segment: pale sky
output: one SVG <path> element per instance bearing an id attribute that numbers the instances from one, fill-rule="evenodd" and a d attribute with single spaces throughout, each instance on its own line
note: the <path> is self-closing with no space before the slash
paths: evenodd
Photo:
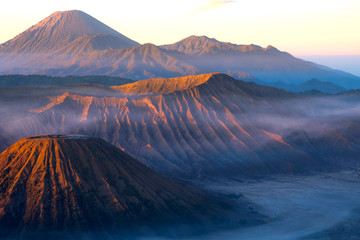
<path id="1" fill-rule="evenodd" d="M 117 0 L 63 0 L 59 1 L 39 0 L 13 0 L 0 2 L 0 43 L 5 42 L 57 10 L 69 10 L 76 9 L 84 11 L 123 34 L 140 43 L 166 44 L 175 42 L 191 35 L 204 35 L 223 41 L 241 44 L 255 44 L 263 46 L 272 45 L 283 51 L 296 55 L 360 55 L 360 0 L 303 0 L 299 1 L 287 0 L 171 0 L 135 0 L 131 1 Z"/>

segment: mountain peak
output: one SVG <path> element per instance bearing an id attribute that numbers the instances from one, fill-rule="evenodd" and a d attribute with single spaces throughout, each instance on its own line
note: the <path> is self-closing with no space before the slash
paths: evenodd
<path id="1" fill-rule="evenodd" d="M 184 39 L 179 41 L 179 42 L 191 40 L 192 41 L 205 41 L 220 42 L 217 39 L 208 37 L 204 35 L 199 36 L 197 35 L 192 35 Z"/>
<path id="2" fill-rule="evenodd" d="M 84 15 L 82 16 L 88 15 L 88 14 L 80 10 L 74 9 L 72 10 L 56 11 L 52 13 L 49 17 L 58 17 L 60 18 L 65 16 L 66 18 L 66 16 L 75 15 Z"/>
<path id="3" fill-rule="evenodd" d="M 71 10 L 69 11 L 58 11 L 54 13 L 42 20 L 14 38 L 3 44 L 2 43 L 2 48 L 9 52 L 41 53 L 46 52 L 53 52 L 63 48 L 77 39 L 86 36 L 101 35 L 116 38 L 122 48 L 132 47 L 140 44 L 130 39 L 94 18 L 86 13 L 79 10 Z"/>
<path id="4" fill-rule="evenodd" d="M 280 51 L 278 49 L 271 45 L 269 45 L 265 48 L 263 49 L 266 51 Z"/>
<path id="5" fill-rule="evenodd" d="M 220 43 L 222 43 L 213 38 L 210 38 L 206 36 L 198 36 L 192 35 L 173 44 L 161 46 L 164 48 L 168 50 L 174 50 L 188 54 L 198 54 L 202 52 L 205 49 Z"/>
<path id="6" fill-rule="evenodd" d="M 195 55 L 212 55 L 222 53 L 237 52 L 239 53 L 255 51 L 265 51 L 262 47 L 253 44 L 247 45 L 239 45 L 228 42 L 221 42 L 214 38 L 210 38 L 206 36 L 197 36 L 193 35 L 189 37 L 177 42 L 173 44 L 160 46 L 167 50 L 174 51 L 178 51 L 186 54 Z"/>
<path id="7" fill-rule="evenodd" d="M 71 10 L 67 11 L 59 11 L 55 12 L 35 25 L 31 27 L 28 31 L 32 31 L 43 28 L 47 29 L 56 30 L 55 35 L 59 34 L 66 35 L 76 36 L 80 36 L 88 34 L 99 34 L 117 36 L 122 36 L 121 34 L 84 12 L 79 10 Z"/>
<path id="8" fill-rule="evenodd" d="M 74 9 L 72 10 L 56 11 L 49 16 L 61 15 L 64 14 L 66 15 L 77 14 L 89 15 L 84 12 L 80 10 Z"/>

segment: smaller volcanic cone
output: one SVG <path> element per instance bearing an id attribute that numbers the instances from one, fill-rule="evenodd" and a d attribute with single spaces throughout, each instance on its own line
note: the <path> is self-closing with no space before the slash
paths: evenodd
<path id="1" fill-rule="evenodd" d="M 12 145 L 0 155 L 0 230 L 2 234 L 17 234 L 26 232 L 89 231 L 116 230 L 142 226 L 150 227 L 160 224 L 177 222 L 186 223 L 194 223 L 219 220 L 224 208 L 219 201 L 195 188 L 169 179 L 159 175 L 114 146 L 101 139 L 78 135 L 43 135 L 24 138 Z"/>

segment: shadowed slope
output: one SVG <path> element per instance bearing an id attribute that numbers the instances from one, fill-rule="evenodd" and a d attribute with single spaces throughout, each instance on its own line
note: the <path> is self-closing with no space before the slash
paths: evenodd
<path id="1" fill-rule="evenodd" d="M 280 102 L 293 98 L 292 94 L 274 88 L 261 86 L 236 80 L 226 75 L 214 73 L 175 79 L 152 79 L 125 85 L 124 89 L 129 95 L 125 97 L 106 97 L 84 96 L 66 93 L 50 99 L 50 103 L 42 107 L 31 110 L 27 118 L 0 125 L 0 129 L 9 141 L 24 135 L 48 133 L 79 133 L 103 138 L 129 153 L 147 165 L 164 173 L 170 174 L 175 173 L 194 177 L 209 176 L 213 173 L 220 175 L 253 176 L 275 173 L 305 172 L 318 167 L 318 162 L 305 152 L 298 151 L 295 147 L 288 143 L 276 129 L 261 127 L 252 117 L 254 111 L 263 114 L 302 118 Z M 151 95 L 132 95 L 134 93 Z"/>
<path id="2" fill-rule="evenodd" d="M 215 222 L 222 218 L 228 206 L 208 195 L 188 185 L 173 181 L 161 176 L 144 166 L 122 151 L 103 140 L 79 135 L 44 135 L 24 138 L 11 146 L 0 155 L 0 231 L 15 234 L 28 231 L 35 233 L 39 231 L 49 232 L 54 231 L 68 231 L 121 230 L 129 227 L 154 226 L 158 224 Z"/>
<path id="3" fill-rule="evenodd" d="M 158 76 L 170 77 L 193 74 L 196 72 L 196 67 L 181 61 L 171 56 L 167 51 L 163 50 L 156 46 L 150 43 L 131 48 L 105 52 L 99 56 L 100 63 L 99 64 L 99 71 L 108 70 L 107 74 L 131 78 L 132 79 L 141 79 L 151 77 L 160 77 Z M 104 66 L 100 66 L 105 63 L 107 64 Z M 90 58 L 89 64 L 91 64 L 91 60 Z"/>

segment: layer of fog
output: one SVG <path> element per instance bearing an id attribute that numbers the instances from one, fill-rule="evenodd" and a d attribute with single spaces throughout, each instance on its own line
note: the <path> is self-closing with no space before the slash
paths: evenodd
<path id="1" fill-rule="evenodd" d="M 222 239 L 271 240 L 296 240 L 306 238 L 315 233 L 322 232 L 347 219 L 355 209 L 360 207 L 360 180 L 356 172 L 343 172 L 324 175 L 301 177 L 279 177 L 260 182 L 254 181 L 239 183 L 240 182 L 202 183 L 201 185 L 209 190 L 220 193 L 229 194 L 238 194 L 240 193 L 258 205 L 261 212 L 269 216 L 272 219 L 266 224 L 248 228 L 238 229 L 227 231 L 221 231 L 208 235 L 192 238 L 187 238 L 188 240 L 205 239 L 209 239 L 218 240 Z M 151 240 L 160 239 L 166 240 L 164 238 L 151 238 Z M 354 232 L 350 237 L 356 236 Z M 150 240 L 150 238 L 145 238 L 142 240 Z"/>
<path id="2" fill-rule="evenodd" d="M 242 98 L 237 95 L 233 97 L 229 96 L 223 104 L 232 111 L 231 112 L 242 128 L 256 137 L 255 134 L 264 134 L 260 131 L 251 131 L 255 128 L 280 135 L 286 143 L 288 137 L 297 131 L 306 132 L 308 136 L 315 138 L 331 135 L 333 129 L 346 133 L 349 127 L 349 122 L 357 126 L 360 114 L 359 99 L 355 96 L 348 96 L 300 97 L 283 98 L 277 99 L 275 95 L 263 100 L 257 99 L 257 104 L 250 104 L 247 96 Z M 103 138 L 111 142 L 113 129 L 111 124 L 107 125 L 106 135 L 94 134 L 100 131 L 92 131 L 103 125 L 105 118 L 115 120 L 122 114 L 118 108 L 109 105 L 103 115 L 91 110 L 87 119 L 83 120 L 83 115 L 84 106 L 74 100 L 70 103 L 46 113 L 36 113 L 32 111 L 46 106 L 51 100 L 46 96 L 58 96 L 57 94 L 70 90 L 76 94 L 83 95 L 107 96 L 115 93 L 98 86 L 79 86 L 69 89 L 65 86 L 59 87 L 46 88 L 45 93 L 43 88 L 31 88 L 31 94 L 27 95 L 26 89 L 16 88 L 16 91 L 2 92 L 0 98 L 0 111 L 3 117 L 0 121 L 0 136 L 7 144 L 0 144 L 0 151 L 4 149 L 22 137 L 41 134 L 84 134 Z M 210 111 L 215 110 L 217 116 L 223 121 L 230 130 L 238 128 L 231 121 L 227 121 L 227 113 L 223 108 L 206 102 L 202 105 Z M 223 129 L 223 122 L 213 121 L 213 115 L 202 112 L 197 112 L 196 123 L 199 126 L 210 123 L 214 129 Z M 148 118 L 148 114 L 152 113 L 150 108 L 144 112 L 142 108 L 128 104 L 135 109 L 129 116 L 131 122 L 141 124 L 143 119 Z M 263 138 L 259 136 L 256 147 L 260 148 L 274 141 L 270 138 Z M 174 112 L 163 110 L 169 120 L 173 117 Z M 231 138 L 223 139 L 223 146 L 231 145 Z M 355 131 L 359 128 L 351 128 L 352 137 L 357 137 Z M 182 116 L 186 119 L 185 113 L 179 113 L 176 117 Z M 253 150 L 256 146 L 249 141 L 249 145 Z M 160 126 L 163 122 L 159 117 L 157 122 Z M 242 136 L 237 133 L 233 132 L 240 140 Z M 175 105 L 169 96 L 169 104 Z M 237 104 L 238 108 L 232 108 L 233 103 Z M 181 106 L 187 106 L 186 102 L 181 102 Z M 142 139 L 141 135 L 137 139 Z M 145 142 L 144 146 L 150 142 Z M 134 134 L 142 134 L 140 132 Z"/>
<path id="3" fill-rule="evenodd" d="M 295 131 L 305 131 L 313 136 L 325 133 L 332 129 L 343 131 L 348 127 L 347 123 L 350 121 L 357 123 L 360 117 L 360 113 L 359 96 L 325 96 L 321 97 L 303 97 L 284 100 L 279 100 L 273 101 L 275 104 L 270 111 L 263 107 L 269 104 L 265 102 L 258 107 L 248 107 L 244 106 L 246 118 L 253 124 L 257 125 L 259 127 L 282 136 L 283 138 Z M 283 105 L 277 109 L 276 109 L 276 101 L 278 101 Z M 285 105 L 286 111 L 282 110 Z"/>

